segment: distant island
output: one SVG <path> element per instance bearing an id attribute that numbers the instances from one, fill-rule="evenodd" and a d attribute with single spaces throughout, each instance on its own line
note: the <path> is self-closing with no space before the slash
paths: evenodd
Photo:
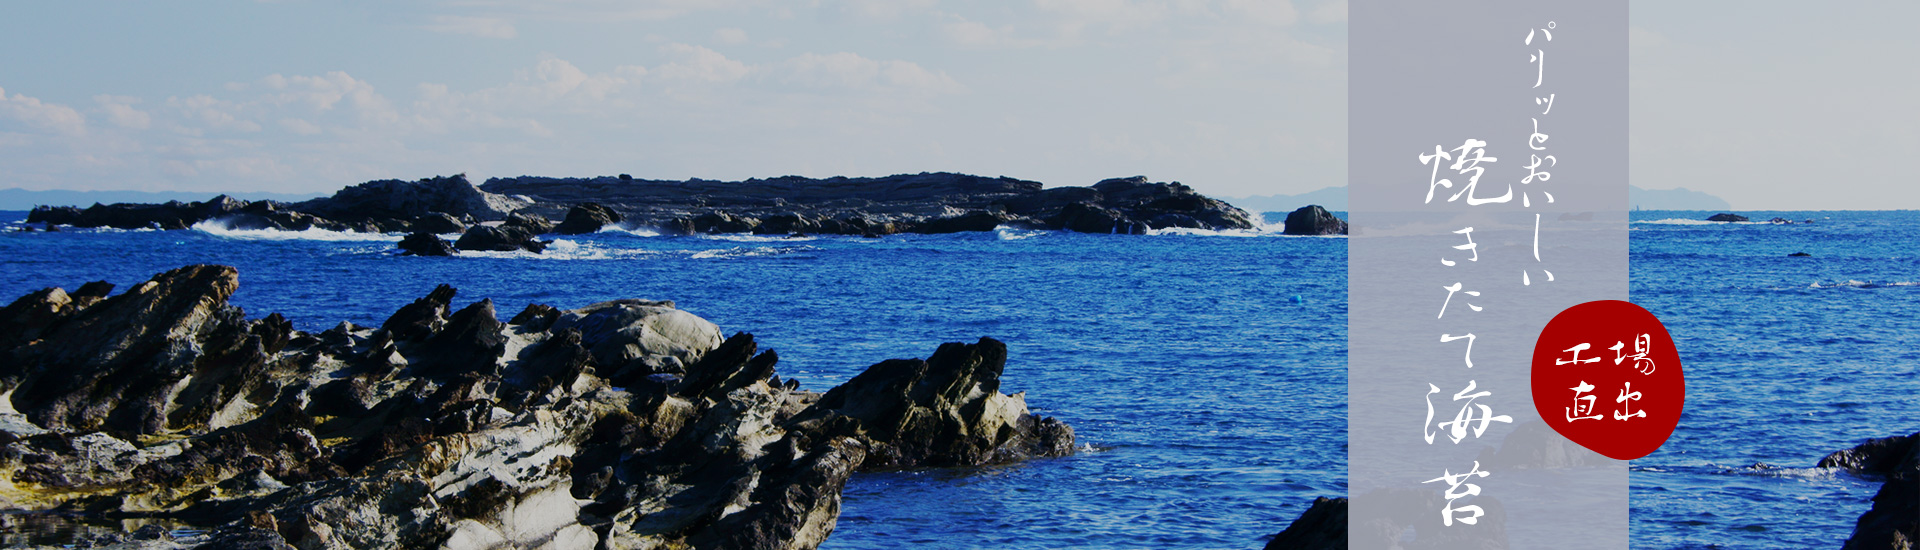
<path id="1" fill-rule="evenodd" d="M 492 178 L 477 187 L 462 174 L 415 180 L 377 180 L 346 187 L 333 195 L 296 202 L 241 199 L 224 195 L 197 202 L 129 203 L 33 207 L 26 221 L 54 231 L 60 226 L 177 230 L 212 221 L 230 229 L 321 230 L 410 234 L 400 248 L 420 255 L 449 255 L 461 250 L 542 251 L 546 242 L 539 235 L 592 233 L 611 226 L 663 234 L 744 233 L 787 236 L 818 233 L 875 237 L 899 233 L 949 233 L 1010 227 L 1108 234 L 1144 234 L 1153 229 L 1244 230 L 1258 227 L 1248 212 L 1223 201 L 1207 197 L 1178 182 L 1151 182 L 1144 176 L 1106 179 L 1086 187 L 1045 187 L 1039 182 L 1011 178 L 925 172 L 878 177 L 837 177 L 821 179 L 791 176 L 730 182 L 710 180 L 643 180 L 626 175 L 585 178 L 534 177 Z M 1313 205 L 1288 216 L 1287 234 L 1345 235 L 1345 222 Z M 438 236 L 459 233 L 458 241 L 449 244 Z"/>
<path id="2" fill-rule="evenodd" d="M 1704 192 L 1680 188 L 1667 190 L 1647 189 L 1628 185 L 1628 201 L 1630 209 L 1647 210 L 1730 210 L 1731 206 L 1726 200 Z M 1347 190 L 1346 186 L 1334 186 L 1296 195 L 1271 195 L 1223 198 L 1252 212 L 1286 212 L 1306 204 L 1318 204 L 1331 211 L 1348 211 Z"/>

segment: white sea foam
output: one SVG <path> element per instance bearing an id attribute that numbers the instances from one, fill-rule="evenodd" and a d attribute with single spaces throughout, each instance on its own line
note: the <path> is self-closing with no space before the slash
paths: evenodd
<path id="1" fill-rule="evenodd" d="M 690 258 L 697 259 L 725 259 L 755 257 L 774 256 L 812 249 L 811 247 L 734 247 L 726 249 L 714 249 L 695 252 Z"/>
<path id="2" fill-rule="evenodd" d="M 1826 282 L 1816 281 L 1810 284 L 1809 288 L 1823 289 L 1840 288 L 1875 288 L 1898 287 L 1909 287 L 1920 286 L 1920 282 L 1912 281 L 1902 281 L 1886 283 L 1876 283 L 1868 281 L 1852 280 L 1841 282 Z"/>
<path id="3" fill-rule="evenodd" d="M 622 226 L 615 224 L 611 224 L 602 227 L 597 233 L 611 233 L 626 234 L 641 237 L 657 237 L 661 235 L 657 230 L 646 228 L 631 228 Z"/>
<path id="4" fill-rule="evenodd" d="M 1022 240 L 1037 237 L 1045 234 L 1049 231 L 1043 230 L 1019 229 L 1006 226 L 998 226 L 993 230 L 998 239 L 1007 241 L 1018 240 Z"/>
<path id="5" fill-rule="evenodd" d="M 567 239 L 556 239 L 550 243 L 546 249 L 539 253 L 522 250 L 508 251 L 460 251 L 456 257 L 470 257 L 545 260 L 618 260 L 657 256 L 659 252 L 649 250 L 606 247 L 595 243 L 582 243 Z"/>
<path id="6" fill-rule="evenodd" d="M 316 228 L 295 231 L 266 229 L 233 229 L 223 220 L 206 220 L 193 225 L 191 229 L 215 236 L 238 240 L 273 240 L 277 241 L 298 240 L 361 242 L 370 241 L 397 242 L 405 237 L 396 233 L 367 233 L 348 231 L 333 231 Z"/>
<path id="7" fill-rule="evenodd" d="M 703 239 L 736 242 L 799 242 L 815 240 L 818 238 L 813 236 L 791 237 L 784 235 L 757 235 L 741 233 L 742 234 L 704 234 L 699 236 Z"/>

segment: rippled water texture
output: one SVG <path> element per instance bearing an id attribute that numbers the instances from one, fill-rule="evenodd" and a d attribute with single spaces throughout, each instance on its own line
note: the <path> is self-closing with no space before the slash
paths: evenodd
<path id="1" fill-rule="evenodd" d="M 1823 455 L 1874 438 L 1920 431 L 1920 285 L 1920 212 L 1744 212 L 1755 221 L 1778 217 L 1815 223 L 1787 225 L 1701 223 L 1711 212 L 1635 212 L 1631 229 L 1631 299 L 1660 317 L 1674 337 L 1687 371 L 1688 403 L 1676 433 L 1661 450 L 1631 464 L 1632 538 L 1635 548 L 1840 548 L 1881 483 L 1812 467 Z M 1811 257 L 1787 257 L 1805 251 Z"/>
<path id="2" fill-rule="evenodd" d="M 1344 494 L 1346 295 L 1344 238 L 1181 235 L 1131 236 L 1016 231 L 884 238 L 656 237 L 616 231 L 563 239 L 545 254 L 508 253 L 454 258 L 399 257 L 387 252 L 398 237 L 229 231 L 209 227 L 187 232 L 0 233 L 0 293 L 11 299 L 36 288 L 105 279 L 125 287 L 183 263 L 228 263 L 240 268 L 242 286 L 233 301 L 255 317 L 280 311 L 303 330 L 322 330 L 341 320 L 373 325 L 442 281 L 461 289 L 455 306 L 490 296 L 505 317 L 532 301 L 570 308 L 615 298 L 669 299 L 731 331 L 748 331 L 781 354 L 780 374 L 821 391 L 886 358 L 925 357 L 940 343 L 992 336 L 1011 348 L 1002 391 L 1023 391 L 1039 413 L 1064 418 L 1093 449 L 1075 456 L 1007 466 L 860 475 L 849 484 L 838 528 L 827 549 L 921 547 L 988 548 L 1254 548 L 1296 516 L 1315 496 Z"/>

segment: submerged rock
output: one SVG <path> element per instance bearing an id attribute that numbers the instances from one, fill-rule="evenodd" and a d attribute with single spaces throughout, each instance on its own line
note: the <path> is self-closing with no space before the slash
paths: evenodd
<path id="1" fill-rule="evenodd" d="M 1319 205 L 1311 205 L 1295 210 L 1287 215 L 1284 222 L 1283 233 L 1289 235 L 1347 235 L 1349 230 L 1347 222 L 1338 218 Z"/>
<path id="2" fill-rule="evenodd" d="M 976 465 L 1072 453 L 1072 430 L 1057 420 L 1031 415 L 1022 396 L 998 393 L 1007 350 L 997 341 L 944 345 L 926 360 L 888 360 L 823 395 L 774 377 L 778 356 L 744 333 L 723 339 L 719 328 L 666 302 L 622 299 L 568 311 L 532 304 L 504 324 L 488 299 L 455 308 L 456 289 L 443 285 L 401 309 L 377 329 L 345 323 L 319 334 L 300 332 L 278 314 L 252 320 L 226 301 L 238 287 L 238 273 L 228 266 L 191 266 L 164 273 L 109 298 L 104 284 L 89 284 L 71 295 L 57 288 L 31 293 L 0 311 L 0 394 L 27 420 L 0 434 L 0 509 L 71 513 L 86 517 L 142 517 L 208 529 L 192 542 L 217 547 L 814 548 L 834 530 L 844 483 L 857 471 L 914 466 Z M 115 540 L 182 544 L 138 532 Z"/>
<path id="3" fill-rule="evenodd" d="M 1844 469 L 1855 474 L 1883 478 L 1885 482 L 1873 499 L 1873 506 L 1857 520 L 1855 529 L 1843 548 L 1847 550 L 1876 550 L 1913 549 L 1920 540 L 1920 431 L 1910 435 L 1873 439 L 1851 449 L 1835 452 L 1821 459 L 1816 467 Z"/>

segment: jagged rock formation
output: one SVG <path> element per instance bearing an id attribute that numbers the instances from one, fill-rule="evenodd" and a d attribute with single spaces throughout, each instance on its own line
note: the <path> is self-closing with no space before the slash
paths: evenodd
<path id="1" fill-rule="evenodd" d="M 887 360 L 823 396 L 776 378 L 777 355 L 744 333 L 723 339 L 719 327 L 664 302 L 623 299 L 566 311 L 535 304 L 502 323 L 490 299 L 454 308 L 455 289 L 442 285 L 374 328 L 344 323 L 318 334 L 299 331 L 277 314 L 254 320 L 226 302 L 239 285 L 233 267 L 199 265 L 166 272 L 110 298 L 111 285 L 91 283 L 70 294 L 56 288 L 30 293 L 0 312 L 0 510 L 50 511 L 96 518 L 153 518 L 210 528 L 194 541 L 136 532 L 115 540 L 151 547 L 358 548 L 814 548 L 833 531 L 843 484 L 857 470 L 923 465 L 974 465 L 1072 453 L 1072 431 L 1062 423 L 1028 413 L 1022 396 L 997 393 L 1006 347 L 990 339 L 944 346 L 927 360 Z"/>
<path id="2" fill-rule="evenodd" d="M 1289 235 L 1348 235 L 1349 228 L 1347 222 L 1338 218 L 1319 205 L 1310 205 L 1298 209 L 1288 214 L 1284 222 L 1283 233 Z"/>
<path id="3" fill-rule="evenodd" d="M 314 199 L 290 205 L 290 209 L 336 220 L 350 222 L 381 219 L 410 220 L 438 213 L 458 217 L 469 217 L 485 221 L 503 220 L 510 213 L 527 205 L 526 201 L 484 192 L 472 185 L 463 174 L 450 177 L 435 177 L 412 182 L 397 180 L 376 180 L 344 188 L 330 197 Z"/>
<path id="4" fill-rule="evenodd" d="M 624 219 L 622 215 L 597 203 L 588 202 L 577 205 L 568 210 L 563 220 L 553 231 L 562 234 L 570 235 L 591 233 L 599 230 L 608 225 L 620 222 Z"/>
<path id="5" fill-rule="evenodd" d="M 1843 547 L 1847 550 L 1910 550 L 1920 543 L 1920 431 L 1910 435 L 1874 439 L 1853 448 L 1833 453 L 1821 459 L 1816 467 L 1844 469 L 1857 475 L 1883 478 L 1885 482 L 1873 499 L 1873 507 L 1861 516 L 1852 535 Z"/>
<path id="6" fill-rule="evenodd" d="M 1205 197 L 1178 183 L 1152 183 L 1142 176 L 1104 180 L 1090 187 L 1044 188 L 1039 182 L 948 173 L 921 173 L 872 178 L 805 178 L 796 176 L 729 182 L 706 180 L 669 181 L 622 178 L 494 178 L 480 187 L 491 193 L 532 197 L 544 216 L 559 216 L 564 205 L 592 202 L 627 218 L 629 226 L 658 228 L 667 233 L 815 233 L 869 235 L 915 232 L 934 233 L 990 230 L 1001 225 L 1072 230 L 1080 232 L 1138 234 L 1156 228 L 1246 229 L 1254 226 L 1248 213 L 1221 201 Z"/>
<path id="7" fill-rule="evenodd" d="M 408 235 L 398 243 L 397 247 L 402 250 L 404 255 L 433 256 L 451 256 L 456 255 L 457 251 L 452 244 L 432 232 L 417 231 Z"/>

